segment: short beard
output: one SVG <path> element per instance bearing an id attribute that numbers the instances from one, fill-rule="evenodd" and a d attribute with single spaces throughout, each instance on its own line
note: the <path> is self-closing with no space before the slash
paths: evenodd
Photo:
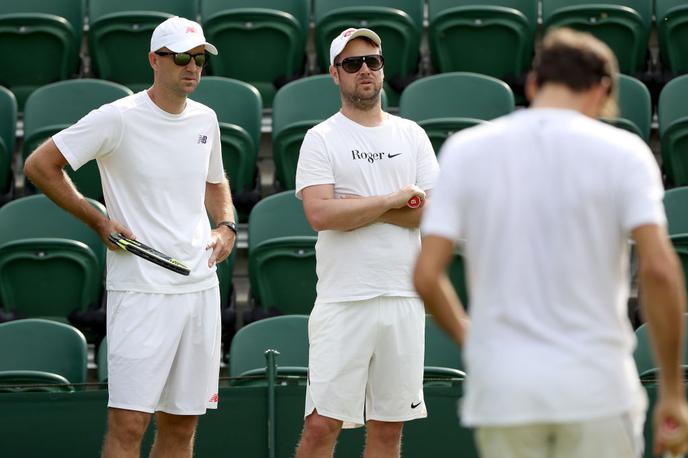
<path id="1" fill-rule="evenodd" d="M 377 106 L 380 99 L 380 91 L 377 91 L 373 96 L 366 98 L 362 98 L 356 95 L 355 93 L 351 94 L 345 94 L 347 100 L 356 110 L 363 111 L 369 111 L 373 109 Z"/>

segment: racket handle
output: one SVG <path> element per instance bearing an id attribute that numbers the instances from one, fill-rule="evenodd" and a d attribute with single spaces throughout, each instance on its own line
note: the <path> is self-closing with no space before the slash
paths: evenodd
<path id="1" fill-rule="evenodd" d="M 414 209 L 420 207 L 420 206 L 422 202 L 420 197 L 418 196 L 412 196 L 407 202 L 407 206 Z"/>

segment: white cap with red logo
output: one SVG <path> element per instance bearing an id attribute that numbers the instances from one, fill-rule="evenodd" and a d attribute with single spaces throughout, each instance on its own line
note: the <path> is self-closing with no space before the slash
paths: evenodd
<path id="1" fill-rule="evenodd" d="M 365 37 L 370 39 L 381 48 L 381 39 L 376 33 L 369 29 L 363 28 L 355 29 L 357 28 L 349 28 L 345 30 L 332 41 L 330 48 L 330 62 L 333 66 L 336 57 L 342 52 L 349 41 L 355 38 L 361 37 Z"/>
<path id="2" fill-rule="evenodd" d="M 204 45 L 206 50 L 211 54 L 218 55 L 217 47 L 207 42 L 204 36 L 202 28 L 197 22 L 176 16 L 166 20 L 157 26 L 152 34 L 150 51 L 154 52 L 166 46 L 170 51 L 179 53 L 188 51 L 200 45 Z"/>

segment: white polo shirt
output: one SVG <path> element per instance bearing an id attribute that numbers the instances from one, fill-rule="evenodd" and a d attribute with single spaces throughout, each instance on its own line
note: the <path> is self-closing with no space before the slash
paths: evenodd
<path id="1" fill-rule="evenodd" d="M 363 126 L 338 113 L 308 131 L 301 146 L 296 177 L 296 194 L 299 198 L 303 189 L 311 185 L 333 184 L 335 195 L 379 196 L 394 192 L 408 185 L 415 185 L 425 190 L 431 190 L 438 172 L 437 158 L 425 131 L 413 121 L 387 114 L 385 120 L 380 126 L 372 127 Z M 323 230 L 319 232 L 316 246 L 317 272 L 317 302 L 336 302 L 362 300 L 380 296 L 418 297 L 412 283 L 412 271 L 420 246 L 420 231 L 416 228 L 407 228 L 385 223 L 375 223 L 350 231 Z"/>
<path id="2" fill-rule="evenodd" d="M 104 198 L 109 216 L 131 230 L 140 241 L 179 260 L 191 268 L 191 275 L 185 277 L 153 264 L 127 252 L 108 250 L 106 289 L 111 290 L 157 293 L 184 293 L 204 290 L 217 285 L 215 267 L 209 268 L 207 264 L 211 251 L 205 249 L 210 237 L 210 227 L 204 203 L 206 182 L 219 183 L 224 177 L 218 123 L 215 113 L 206 106 L 188 99 L 184 112 L 173 115 L 162 110 L 151 100 L 146 90 L 95 109 L 74 125 L 55 135 L 52 139 L 74 170 L 95 158 L 100 172 Z"/>
<path id="3" fill-rule="evenodd" d="M 528 109 L 500 119 L 490 125 L 467 130 L 452 137 L 441 150 L 441 173 L 422 225 L 423 235 L 438 235 L 456 241 L 465 239 L 471 295 L 471 328 L 464 348 L 468 375 L 462 418 L 465 425 L 506 425 L 539 422 L 574 421 L 622 413 L 644 397 L 632 357 L 635 339 L 626 314 L 629 285 L 628 242 L 630 230 L 645 224 L 666 224 L 662 202 L 663 191 L 658 167 L 648 147 L 636 136 L 569 110 Z"/>

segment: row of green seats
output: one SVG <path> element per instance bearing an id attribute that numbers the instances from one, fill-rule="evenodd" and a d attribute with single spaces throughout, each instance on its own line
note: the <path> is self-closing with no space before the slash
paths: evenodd
<path id="1" fill-rule="evenodd" d="M 201 19 L 207 38 L 222 51 L 211 60 L 208 70 L 210 74 L 230 77 L 251 83 L 260 91 L 266 106 L 271 106 L 276 90 L 287 82 L 304 75 L 307 41 L 311 17 L 311 0 L 200 0 L 199 10 L 195 0 L 150 0 L 144 3 L 134 0 L 90 0 L 88 6 L 88 43 L 95 77 L 116 81 L 138 91 L 150 84 L 152 74 L 146 57 L 151 33 L 155 26 L 172 15 Z M 520 81 L 530 65 L 538 24 L 538 0 L 493 0 L 486 2 L 471 0 L 427 0 L 428 40 L 432 62 L 437 72 L 466 71 L 482 73 L 503 79 Z M 79 72 L 79 55 L 85 12 L 84 0 L 63 0 L 46 3 L 40 0 L 7 0 L 0 4 L 0 50 L 21 57 L 17 64 L 0 69 L 0 84 L 7 86 L 18 96 L 20 108 L 30 91 L 49 82 L 66 79 Z M 387 89 L 391 106 L 396 106 L 402 89 L 417 75 L 424 15 L 424 0 L 349 0 L 344 3 L 337 0 L 313 0 L 312 19 L 315 25 L 315 48 L 320 71 L 328 71 L 330 41 L 343 30 L 351 26 L 372 28 L 381 36 L 387 59 Z M 544 28 L 567 26 L 591 32 L 609 44 L 618 57 L 622 73 L 637 74 L 644 72 L 653 11 L 652 0 L 630 1 L 544 0 L 541 5 Z M 688 7 L 679 0 L 656 0 L 657 29 L 663 65 L 674 75 L 688 71 L 686 44 Z M 480 48 L 466 43 L 481 43 Z"/>

